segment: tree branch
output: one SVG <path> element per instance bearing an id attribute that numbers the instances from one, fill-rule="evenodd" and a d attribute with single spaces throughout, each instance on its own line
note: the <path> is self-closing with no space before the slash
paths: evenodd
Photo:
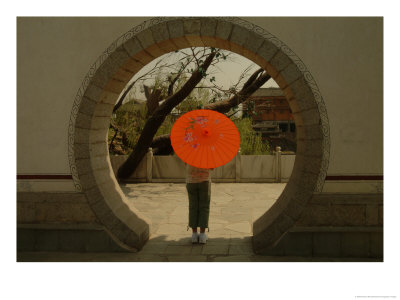
<path id="1" fill-rule="evenodd" d="M 172 110 L 177 105 L 185 99 L 191 92 L 194 88 L 203 78 L 203 73 L 199 71 L 199 68 L 195 70 L 189 79 L 178 92 L 166 98 L 164 102 L 157 108 L 147 121 L 133 151 L 125 162 L 119 169 L 117 173 L 118 178 L 122 179 L 127 178 L 134 172 L 146 153 L 153 140 L 154 136 L 166 117 Z M 215 56 L 215 52 L 210 53 L 201 67 L 203 70 L 207 70 Z"/>

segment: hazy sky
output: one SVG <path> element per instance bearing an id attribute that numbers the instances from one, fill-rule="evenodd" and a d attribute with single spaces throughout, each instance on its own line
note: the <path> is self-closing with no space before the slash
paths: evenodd
<path id="1" fill-rule="evenodd" d="M 218 69 L 210 67 L 207 73 L 212 73 L 211 76 L 215 76 L 216 81 L 214 82 L 218 85 L 223 87 L 223 89 L 229 89 L 232 85 L 236 83 L 240 75 L 248 66 L 253 65 L 251 69 L 248 74 L 251 74 L 260 67 L 254 63 L 246 58 L 240 55 L 230 52 L 231 54 L 231 59 L 227 60 L 221 60 L 217 65 Z M 177 53 L 169 57 L 171 58 L 166 58 L 168 54 L 154 60 L 144 67 L 134 76 L 132 80 L 134 80 L 152 68 L 160 58 L 164 58 L 164 61 L 172 62 L 177 61 L 180 57 Z M 261 87 L 279 87 L 272 78 Z M 144 95 L 140 91 L 140 84 L 136 86 L 136 97 L 140 99 L 145 99 Z M 151 84 L 148 80 L 147 84 Z"/>

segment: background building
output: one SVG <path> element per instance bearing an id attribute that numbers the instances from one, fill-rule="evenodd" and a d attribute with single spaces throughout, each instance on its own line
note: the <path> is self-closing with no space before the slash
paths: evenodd
<path id="1" fill-rule="evenodd" d="M 273 149 L 280 145 L 282 151 L 287 151 L 296 152 L 296 128 L 294 118 L 288 102 L 283 92 L 280 88 L 259 88 L 243 105 L 243 109 L 244 113 L 250 116 L 253 122 L 253 126 L 254 130 L 261 132 L 263 139 L 268 141 Z"/>

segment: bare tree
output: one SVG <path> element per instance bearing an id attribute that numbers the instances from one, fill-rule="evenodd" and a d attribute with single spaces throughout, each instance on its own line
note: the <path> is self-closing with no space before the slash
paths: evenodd
<path id="1" fill-rule="evenodd" d="M 150 87 L 144 85 L 144 90 L 147 101 L 148 113 L 146 123 L 135 146 L 133 151 L 123 165 L 119 168 L 117 176 L 122 180 L 128 178 L 136 169 L 150 147 L 155 148 L 155 152 L 166 154 L 173 152 L 168 134 L 154 138 L 155 134 L 166 118 L 176 106 L 180 104 L 196 88 L 208 88 L 211 92 L 215 94 L 214 103 L 210 103 L 204 106 L 204 108 L 218 111 L 222 113 L 227 113 L 234 107 L 243 102 L 253 93 L 266 82 L 271 78 L 263 69 L 259 69 L 252 74 L 244 84 L 240 91 L 237 91 L 239 85 L 245 78 L 244 74 L 249 70 L 247 68 L 239 78 L 237 83 L 228 91 L 222 89 L 215 84 L 215 77 L 210 78 L 211 85 L 207 87 L 203 86 L 197 86 L 204 77 L 211 75 L 207 73 L 210 66 L 215 66 L 218 62 L 220 58 L 226 59 L 227 54 L 213 48 L 208 48 L 209 52 L 204 48 L 190 48 L 191 53 L 180 51 L 183 56 L 178 62 L 179 67 L 170 72 L 165 83 L 167 86 L 165 98 L 163 100 L 163 92 L 160 87 L 155 86 L 152 91 Z M 190 75 L 189 79 L 175 92 L 174 91 L 176 85 L 182 77 Z M 221 98 L 221 96 L 228 96 L 228 99 L 223 101 L 215 101 L 216 98 Z M 117 104 L 123 101 L 127 94 L 125 90 Z M 133 86 L 139 79 L 136 79 L 128 88 Z M 195 69 L 188 67 L 194 63 L 196 67 Z M 162 66 L 167 68 L 167 63 Z M 159 68 L 162 64 L 158 62 Z M 168 66 L 172 68 L 172 64 Z M 150 71 L 154 72 L 154 68 Z"/>

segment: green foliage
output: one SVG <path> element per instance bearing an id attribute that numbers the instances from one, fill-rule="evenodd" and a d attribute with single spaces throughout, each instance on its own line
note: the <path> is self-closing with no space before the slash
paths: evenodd
<path id="1" fill-rule="evenodd" d="M 263 155 L 270 154 L 270 149 L 269 145 L 267 141 L 262 141 L 261 134 L 253 130 L 252 123 L 250 118 L 244 118 L 240 119 L 233 120 L 238 129 L 240 134 L 241 140 L 241 155 Z"/>
<path id="2" fill-rule="evenodd" d="M 147 84 L 151 91 L 156 89 L 161 90 L 161 99 L 166 99 L 168 96 L 168 86 L 177 75 L 179 77 L 174 84 L 174 92 L 180 90 L 187 81 L 193 72 L 197 69 L 201 74 L 203 79 L 197 87 L 178 105 L 173 109 L 172 114 L 168 115 L 162 125 L 159 127 L 155 136 L 169 134 L 178 116 L 192 110 L 204 108 L 204 105 L 217 102 L 227 97 L 227 93 L 220 90 L 210 88 L 210 84 L 215 84 L 216 78 L 207 72 L 203 67 L 204 60 L 209 53 L 212 52 L 216 53 L 214 61 L 216 63 L 221 60 L 227 60 L 229 54 L 217 48 L 205 48 L 200 51 L 191 51 L 201 56 L 195 59 L 189 55 L 179 60 L 174 62 L 168 70 L 162 68 L 152 74 L 151 84 Z M 133 87 L 127 98 L 127 102 L 120 107 L 113 116 L 113 122 L 123 133 L 119 132 L 116 136 L 114 129 L 110 128 L 108 136 L 109 145 L 113 139 L 115 147 L 111 147 L 111 154 L 130 154 L 133 150 L 147 121 L 147 108 L 146 103 L 139 103 L 134 101 L 136 89 Z M 255 132 L 251 126 L 251 120 L 248 118 L 235 120 L 241 136 L 241 154 L 269 154 L 269 147 L 267 143 L 262 141 L 260 134 Z M 231 112 L 237 112 L 239 106 L 235 106 Z"/>
<path id="3" fill-rule="evenodd" d="M 132 153 L 133 148 L 136 144 L 143 129 L 146 121 L 147 108 L 145 104 L 136 104 L 132 101 L 122 105 L 116 112 L 116 113 L 113 117 L 113 121 L 116 126 L 121 129 L 126 133 L 127 147 L 123 149 L 126 154 Z M 108 139 L 110 144 L 115 132 L 111 127 L 109 130 Z M 119 140 L 123 138 L 122 136 L 118 136 Z"/>

